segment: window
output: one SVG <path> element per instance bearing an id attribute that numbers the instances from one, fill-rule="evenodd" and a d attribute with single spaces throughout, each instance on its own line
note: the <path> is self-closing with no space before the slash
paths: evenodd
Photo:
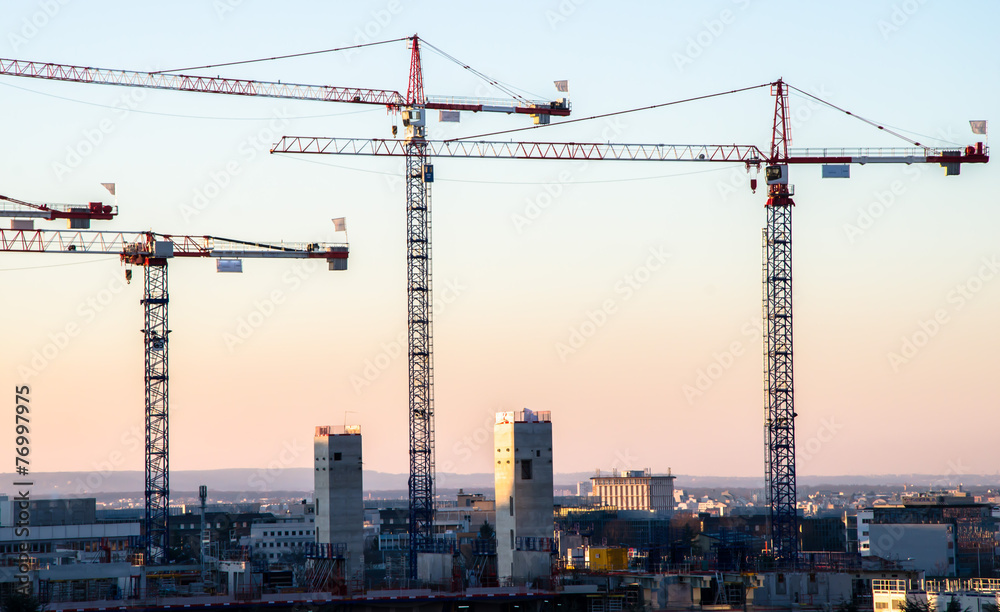
<path id="1" fill-rule="evenodd" d="M 888 608 L 888 602 L 884 602 L 880 601 L 881 602 L 875 602 L 875 609 L 878 610 L 884 610 Z"/>
<path id="2" fill-rule="evenodd" d="M 514 516 L 513 498 L 511 495 L 509 498 L 509 512 L 510 516 Z"/>
<path id="3" fill-rule="evenodd" d="M 521 460 L 521 480 L 532 480 L 532 460 Z"/>
<path id="4" fill-rule="evenodd" d="M 510 535 L 510 547 L 513 551 L 514 547 L 514 532 L 512 528 L 509 533 Z"/>
<path id="5" fill-rule="evenodd" d="M 340 452 L 335 452 L 333 456 L 334 461 L 338 461 L 342 460 L 342 453 Z"/>

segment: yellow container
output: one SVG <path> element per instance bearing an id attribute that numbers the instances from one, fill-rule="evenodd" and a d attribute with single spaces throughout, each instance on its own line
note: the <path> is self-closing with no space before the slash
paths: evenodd
<path id="1" fill-rule="evenodd" d="M 597 547 L 590 547 L 588 551 L 588 559 L 590 571 L 622 571 L 628 569 L 628 558 L 627 549 L 623 548 Z"/>

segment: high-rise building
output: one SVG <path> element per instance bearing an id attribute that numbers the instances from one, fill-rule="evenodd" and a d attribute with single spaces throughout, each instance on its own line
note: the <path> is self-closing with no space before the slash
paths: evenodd
<path id="1" fill-rule="evenodd" d="M 315 433 L 314 444 L 316 535 L 317 543 L 330 545 L 332 550 L 345 554 L 345 577 L 349 579 L 363 578 L 364 518 L 362 460 L 362 439 L 360 426 L 318 426 Z"/>
<path id="2" fill-rule="evenodd" d="M 642 471 L 634 470 L 620 472 L 614 471 L 609 475 L 605 476 L 598 472 L 597 476 L 591 478 L 593 485 L 593 495 L 600 497 L 602 505 L 614 507 L 620 510 L 646 510 L 661 513 L 671 513 L 674 508 L 674 477 L 669 472 L 665 475 L 654 475 L 648 468 Z"/>
<path id="3" fill-rule="evenodd" d="M 522 411 L 497 413 L 494 434 L 497 559 L 497 573 L 501 583 L 524 584 L 550 576 L 554 532 L 552 426 L 549 412 L 536 412 L 526 409 Z"/>

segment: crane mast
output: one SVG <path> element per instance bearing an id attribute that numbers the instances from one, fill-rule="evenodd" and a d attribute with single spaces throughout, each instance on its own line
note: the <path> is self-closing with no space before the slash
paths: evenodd
<path id="1" fill-rule="evenodd" d="M 144 267 L 144 289 L 141 303 L 144 308 L 143 340 L 144 360 L 145 478 L 145 510 L 144 514 L 147 564 L 160 565 L 169 561 L 167 555 L 169 539 L 169 406 L 168 295 L 166 259 L 153 258 Z"/>
<path id="2" fill-rule="evenodd" d="M 788 157 L 789 131 L 787 90 L 780 79 L 772 85 L 775 104 L 770 163 L 764 173 L 769 188 L 766 204 L 766 226 L 763 232 L 763 281 L 764 399 L 765 477 L 768 495 L 770 548 L 779 568 L 794 568 L 798 550 L 798 531 L 795 465 L 794 412 L 792 293 L 792 192 L 788 183 L 787 164 L 780 163 Z"/>
<path id="3" fill-rule="evenodd" d="M 418 553 L 429 549 L 433 544 L 434 494 L 434 445 L 432 252 L 430 183 L 433 179 L 433 171 L 428 161 L 426 138 L 426 113 L 418 39 L 415 35 L 412 40 L 410 75 L 406 106 L 402 111 L 405 133 L 407 269 L 408 353 L 409 388 L 408 393 L 409 433 L 408 524 L 409 545 L 408 554 L 408 572 L 411 579 L 416 579 Z"/>

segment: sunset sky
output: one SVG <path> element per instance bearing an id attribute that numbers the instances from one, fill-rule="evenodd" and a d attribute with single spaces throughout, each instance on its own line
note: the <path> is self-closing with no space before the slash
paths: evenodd
<path id="1" fill-rule="evenodd" d="M 407 472 L 404 197 L 401 159 L 267 154 L 281 135 L 388 138 L 400 119 L 380 107 L 158 91 L 0 77 L 3 147 L 0 194 L 42 203 L 115 202 L 99 183 L 116 182 L 120 215 L 93 229 L 142 230 L 266 241 L 342 241 L 329 219 L 346 216 L 351 246 L 350 270 L 336 273 L 300 262 L 246 260 L 243 274 L 217 274 L 211 260 L 170 263 L 171 469 L 276 468 L 309 466 L 314 425 L 358 423 L 364 433 L 365 469 Z M 493 413 L 527 407 L 552 412 L 556 472 L 645 467 L 677 474 L 759 476 L 763 473 L 761 298 L 762 189 L 752 195 L 744 168 L 728 164 L 520 161 L 437 159 L 433 187 L 437 468 L 449 472 L 489 472 Z M 12 1 L 4 11 L 0 56 L 108 68 L 158 70 L 273 56 L 418 35 L 467 65 L 543 100 L 569 95 L 577 118 L 784 80 L 927 145 L 961 148 L 984 138 L 971 133 L 969 120 L 994 119 L 1000 106 L 996 3 L 872 2 L 811 3 L 734 0 L 688 3 L 549 1 L 483 5 L 399 0 L 359 3 L 184 0 L 156 5 L 121 1 Z M 799 475 L 997 473 L 1000 276 L 1000 167 L 969 164 L 954 178 L 937 166 L 852 166 L 850 179 L 821 179 L 819 166 L 795 166 L 795 367 Z M 141 270 L 129 286 L 115 257 L 3 254 L 0 381 L 31 386 L 33 471 L 141 470 L 143 412 Z M 712 100 L 497 137 L 527 140 L 769 145 L 774 102 L 766 87 Z M 408 46 L 399 42 L 359 50 L 201 71 L 203 75 L 406 91 Z M 904 141 L 796 94 L 791 96 L 793 147 L 907 146 Z M 468 70 L 424 48 L 424 81 L 430 95 L 502 96 Z M 479 134 L 531 125 L 526 116 L 462 114 L 461 123 L 440 124 L 431 112 L 430 139 Z M 570 93 L 557 93 L 552 81 L 566 79 Z M 12 452 L 13 417 L 5 444 Z"/>

